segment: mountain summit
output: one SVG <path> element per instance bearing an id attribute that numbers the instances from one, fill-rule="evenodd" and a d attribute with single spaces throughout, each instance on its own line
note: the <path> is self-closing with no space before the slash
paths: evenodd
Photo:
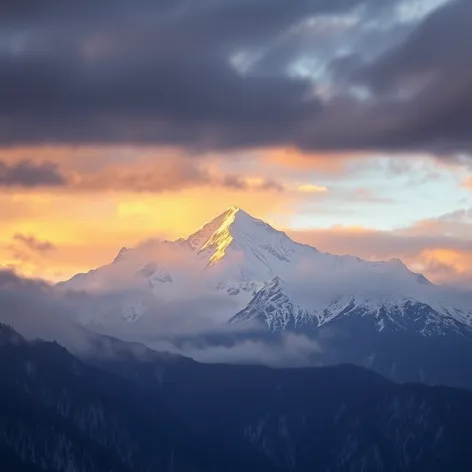
<path id="1" fill-rule="evenodd" d="M 187 240 L 191 247 L 199 251 L 212 248 L 216 250 L 215 252 L 223 252 L 232 242 L 235 237 L 245 226 L 247 230 L 253 224 L 259 221 L 254 218 L 239 208 L 232 206 L 215 218 L 201 227 L 197 231 L 187 238 Z"/>
<path id="2" fill-rule="evenodd" d="M 209 222 L 200 227 L 197 231 L 189 236 L 186 240 L 192 248 L 198 251 L 204 246 L 213 235 L 223 227 L 226 227 L 236 220 L 236 215 L 243 212 L 239 208 L 232 206 L 227 209 L 222 213 Z"/>
<path id="3" fill-rule="evenodd" d="M 202 227 L 187 239 L 188 244 L 207 262 L 207 268 L 219 264 L 218 270 L 225 273 L 225 278 L 231 277 L 243 282 L 254 280 L 268 280 L 282 271 L 286 270 L 288 265 L 307 251 L 316 252 L 316 249 L 294 242 L 283 232 L 275 229 L 261 220 L 255 218 L 239 208 L 231 207 L 213 220 Z"/>

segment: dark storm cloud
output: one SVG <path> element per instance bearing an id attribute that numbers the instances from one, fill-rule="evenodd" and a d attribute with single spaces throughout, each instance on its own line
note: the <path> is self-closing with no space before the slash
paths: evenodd
<path id="1" fill-rule="evenodd" d="M 51 163 L 35 163 L 29 160 L 24 160 L 17 163 L 11 164 L 0 162 L 0 187 L 17 187 L 32 188 L 42 186 L 60 186 L 66 183 L 64 178 L 59 171 L 56 165 Z"/>
<path id="2" fill-rule="evenodd" d="M 238 47 L 254 45 L 260 47 L 281 29 L 313 10 L 338 8 L 348 2 L 295 2 L 289 9 L 287 1 L 217 2 L 202 2 L 198 8 L 185 2 L 177 2 L 165 9 L 162 2 L 154 6 L 149 2 L 117 3 L 105 15 L 103 3 L 98 2 L 97 15 L 90 16 L 90 22 L 75 19 L 75 4 L 68 2 L 50 17 L 44 15 L 38 20 L 21 12 L 13 23 L 18 25 L 9 37 L 9 51 L 0 58 L 1 139 L 6 143 L 49 141 L 78 142 L 162 142 L 190 144 L 212 147 L 270 140 L 295 120 L 311 118 L 319 108 L 318 100 L 306 100 L 311 86 L 305 81 L 276 77 L 265 80 L 254 78 L 241 78 L 228 63 L 228 56 Z"/>
<path id="3" fill-rule="evenodd" d="M 347 56 L 336 61 L 332 66 L 337 75 L 346 74 L 348 85 L 363 86 L 370 94 L 370 98 L 360 102 L 349 97 L 339 98 L 332 103 L 318 127 L 314 127 L 313 132 L 302 146 L 308 147 L 403 150 L 431 151 L 445 154 L 458 151 L 468 152 L 472 151 L 472 71 L 467 51 L 472 42 L 472 3 L 465 0 L 451 2 L 432 13 L 400 43 L 371 62 L 363 63 L 359 55 Z"/>
<path id="4" fill-rule="evenodd" d="M 285 33 L 314 17 L 352 15 L 385 22 L 387 14 L 399 0 L 258 0 L 146 1 L 36 1 L 32 8 L 27 1 L 3 2 L 0 8 L 1 43 L 0 58 L 0 141 L 7 145 L 48 142 L 79 143 L 140 143 L 173 144 L 200 149 L 217 149 L 260 146 L 291 145 L 309 149 L 371 149 L 470 150 L 471 71 L 467 65 L 467 45 L 472 44 L 472 14 L 470 1 L 457 1 L 435 11 L 402 42 L 368 63 L 361 50 L 342 60 L 334 49 L 335 62 L 331 67 L 334 85 L 341 75 L 344 90 L 335 89 L 329 98 L 320 95 L 315 79 L 299 78 L 287 71 L 299 55 L 310 55 L 299 35 L 284 42 Z M 409 29 L 397 24 L 390 28 L 377 27 L 384 37 L 395 37 Z M 360 100 L 350 93 L 353 85 L 370 89 L 370 100 Z M 253 69 L 235 66 L 236 53 L 241 61 L 256 59 Z M 351 46 L 367 47 L 358 39 Z"/>
<path id="5" fill-rule="evenodd" d="M 240 26 L 248 26 L 248 34 L 258 34 L 274 26 L 278 28 L 307 14 L 335 13 L 366 3 L 361 0 L 294 0 L 290 2 L 283 0 L 203 0 L 197 2 L 190 0 L 138 0 L 134 2 L 127 0 L 116 0 L 111 3 L 106 0 L 84 0 L 80 3 L 73 0 L 36 0 L 33 4 L 28 0 L 5 0 L 0 5 L 0 16 L 10 21 L 27 22 L 67 20 L 74 22 L 78 20 L 87 21 L 94 19 L 112 18 L 141 14 L 150 15 L 154 14 L 169 15 L 173 18 L 194 24 L 205 23 L 210 30 L 228 33 L 228 26 L 235 25 L 236 35 L 244 36 Z M 373 3 L 373 7 L 394 3 L 390 0 L 379 0 Z M 220 23 L 213 23 L 214 19 L 219 19 Z"/>
<path id="6" fill-rule="evenodd" d="M 391 145 L 395 146 L 394 136 L 398 133 L 397 145 L 403 147 L 433 147 L 446 150 L 470 150 L 472 142 L 472 70 L 467 52 L 472 44 L 472 2 L 465 0 L 453 2 L 434 12 L 397 47 L 389 51 L 376 61 L 360 69 L 357 79 L 369 86 L 378 97 L 405 96 L 395 108 L 390 106 L 391 117 L 395 118 L 391 133 L 392 141 Z M 389 111 L 389 107 L 378 110 L 385 113 Z"/>
<path id="7" fill-rule="evenodd" d="M 456 72 L 458 68 L 469 69 L 469 64 L 464 63 L 464 54 L 462 49 L 469 45 L 472 39 L 472 3 L 466 0 L 456 0 L 435 11 L 420 24 L 418 28 L 409 35 L 406 40 L 360 71 L 360 79 L 365 81 L 371 85 L 373 89 L 380 92 L 398 88 L 402 83 L 407 87 L 409 81 L 425 75 L 425 80 L 432 79 L 436 76 Z"/>

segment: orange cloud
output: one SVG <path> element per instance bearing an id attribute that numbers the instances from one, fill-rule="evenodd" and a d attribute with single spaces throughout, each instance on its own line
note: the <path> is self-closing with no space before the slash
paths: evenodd
<path id="1" fill-rule="evenodd" d="M 472 251 L 470 253 L 451 249 L 438 248 L 434 249 L 426 249 L 419 256 L 421 261 L 427 269 L 428 266 L 437 267 L 448 268 L 458 275 L 460 275 L 472 273 Z"/>
<path id="2" fill-rule="evenodd" d="M 439 229 L 432 233 L 426 221 L 421 224 L 416 224 L 413 231 L 381 231 L 360 227 L 345 227 L 339 226 L 326 229 L 294 230 L 285 230 L 289 235 L 297 241 L 317 247 L 321 251 L 337 254 L 350 254 L 369 260 L 388 260 L 395 257 L 400 258 L 411 270 L 422 273 L 432 281 L 436 283 L 467 284 L 472 281 L 472 242 L 462 238 L 460 233 L 455 238 L 449 234 L 443 235 Z"/>
<path id="3" fill-rule="evenodd" d="M 310 184 L 302 184 L 297 187 L 297 191 L 303 193 L 319 193 L 326 192 L 328 191 L 327 187 Z"/>
<path id="4" fill-rule="evenodd" d="M 463 185 L 464 187 L 472 190 L 472 176 L 468 177 L 463 183 Z"/>
<path id="5" fill-rule="evenodd" d="M 175 148 L 163 147 L 139 146 L 57 146 L 45 145 L 43 146 L 31 146 L 8 148 L 0 148 L 0 161 L 8 163 L 16 163 L 26 159 L 35 162 L 43 162 L 47 161 L 60 164 L 62 168 L 68 170 L 81 171 L 86 170 L 91 171 L 99 169 L 110 164 L 120 164 L 125 165 L 131 163 L 139 166 L 150 161 L 161 159 L 169 160 L 175 158 L 182 158 L 182 152 Z"/>
<path id="6" fill-rule="evenodd" d="M 347 164 L 353 160 L 366 158 L 366 153 L 310 153 L 301 151 L 294 148 L 279 148 L 264 150 L 260 152 L 261 159 L 263 163 L 298 169 L 315 170 L 325 173 L 330 173 L 334 174 L 341 173 L 345 168 Z"/>
<path id="7" fill-rule="evenodd" d="M 72 149 L 72 148 L 45 147 L 36 149 L 24 148 L 0 151 L 0 188 L 16 190 L 20 188 L 35 189 L 39 187 L 54 188 L 59 191 L 67 190 L 85 192 L 115 191 L 146 192 L 178 191 L 187 188 L 209 186 L 227 187 L 242 190 L 285 190 L 285 183 L 261 174 L 248 175 L 237 170 L 227 172 L 222 164 L 224 160 L 213 155 L 197 156 L 189 156 L 175 149 L 137 148 L 114 149 L 109 147 Z"/>

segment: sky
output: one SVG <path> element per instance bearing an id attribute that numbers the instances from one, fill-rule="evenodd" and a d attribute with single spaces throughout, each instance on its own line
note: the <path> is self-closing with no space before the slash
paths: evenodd
<path id="1" fill-rule="evenodd" d="M 0 266 L 24 275 L 56 281 L 110 262 L 121 248 L 152 237 L 172 239 L 188 235 L 233 204 L 283 230 L 294 239 L 336 254 L 350 253 L 370 260 L 399 258 L 437 283 L 472 285 L 472 73 L 468 52 L 472 43 L 472 2 L 466 0 L 163 0 L 108 1 L 36 0 L 34 8 L 24 0 L 0 4 Z"/>

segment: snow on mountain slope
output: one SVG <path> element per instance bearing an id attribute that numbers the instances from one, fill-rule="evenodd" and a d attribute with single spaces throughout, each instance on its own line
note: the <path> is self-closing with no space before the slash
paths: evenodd
<path id="1" fill-rule="evenodd" d="M 199 254 L 208 260 L 208 267 L 221 269 L 221 265 L 234 277 L 244 281 L 264 278 L 278 272 L 288 269 L 288 265 L 294 262 L 301 256 L 308 252 L 315 253 L 316 249 L 296 243 L 289 238 L 285 233 L 276 230 L 262 221 L 255 219 L 240 209 L 232 207 L 223 214 L 225 216 L 221 224 L 199 250 Z"/>
<path id="2" fill-rule="evenodd" d="M 231 324 L 256 320 L 263 323 L 271 331 L 318 329 L 347 317 L 370 318 L 378 331 L 388 330 L 395 331 L 412 331 L 425 336 L 445 335 L 451 332 L 472 338 L 472 311 L 466 312 L 456 309 L 447 309 L 434 299 L 434 294 L 423 292 L 416 293 L 418 299 L 406 295 L 383 293 L 374 289 L 366 290 L 358 289 L 358 293 L 346 293 L 342 295 L 336 295 L 336 290 L 322 293 L 318 291 L 304 292 L 298 286 L 292 287 L 276 276 L 271 282 L 267 284 L 257 293 L 246 307 L 230 319 Z"/>
<path id="3" fill-rule="evenodd" d="M 286 284 L 278 277 L 276 277 L 257 292 L 249 304 L 241 311 L 229 320 L 229 323 L 235 323 L 243 321 L 248 321 L 256 319 L 265 323 L 270 331 L 282 331 L 289 328 L 301 328 L 312 325 L 317 326 L 319 321 L 318 313 L 315 309 L 302 306 L 295 300 L 292 293 L 287 293 Z"/>
<path id="4" fill-rule="evenodd" d="M 422 275 L 413 273 L 398 258 L 387 262 L 368 262 L 352 256 L 338 256 L 322 253 L 313 247 L 295 242 L 284 233 L 273 228 L 261 220 L 255 219 L 239 208 L 231 207 L 218 217 L 185 240 L 191 247 L 197 250 L 198 258 L 205 263 L 205 277 L 210 280 L 217 280 L 217 284 L 261 282 L 262 285 L 276 276 L 287 278 L 297 275 L 320 273 L 336 270 L 341 272 L 362 271 L 371 271 L 377 273 L 395 273 L 402 277 L 407 277 L 416 283 L 429 283 Z"/>
<path id="5" fill-rule="evenodd" d="M 322 253 L 311 246 L 300 244 L 292 240 L 284 233 L 234 207 L 230 208 L 187 238 L 172 242 L 168 241 L 151 240 L 130 249 L 123 247 L 112 263 L 84 274 L 78 274 L 62 285 L 71 288 L 88 290 L 105 286 L 112 282 L 123 281 L 127 283 L 136 283 L 136 278 L 148 284 L 150 276 L 155 282 L 171 283 L 194 277 L 196 273 L 213 287 L 224 287 L 234 284 L 252 285 L 256 283 L 264 284 L 277 275 L 287 277 L 294 273 L 306 272 L 368 270 L 379 272 L 395 272 L 416 279 L 420 276 L 409 271 L 401 261 L 395 259 L 389 262 L 368 262 L 352 256 L 338 256 Z"/>
<path id="6" fill-rule="evenodd" d="M 218 313 L 209 313 L 219 321 L 231 319 L 231 323 L 256 319 L 261 320 L 273 331 L 309 326 L 318 327 L 347 315 L 371 316 L 379 331 L 391 327 L 395 329 L 414 329 L 426 335 L 442 332 L 444 326 L 460 332 L 471 323 L 472 305 L 457 302 L 453 297 L 441 298 L 442 292 L 422 275 L 412 272 L 398 258 L 385 262 L 369 262 L 350 255 L 340 256 L 323 253 L 312 247 L 295 242 L 284 233 L 232 206 L 184 240 L 170 241 L 151 240 L 129 249 L 123 248 L 112 263 L 85 274 L 78 274 L 61 286 L 73 290 L 122 292 L 130 292 L 117 316 L 127 323 L 137 323 L 149 310 L 149 294 L 164 304 L 159 311 L 171 311 L 173 301 L 192 300 L 192 311 L 197 310 L 200 297 L 217 300 Z M 87 322 L 100 322 L 98 313 L 87 317 Z M 112 316 L 108 309 L 105 324 Z"/>

